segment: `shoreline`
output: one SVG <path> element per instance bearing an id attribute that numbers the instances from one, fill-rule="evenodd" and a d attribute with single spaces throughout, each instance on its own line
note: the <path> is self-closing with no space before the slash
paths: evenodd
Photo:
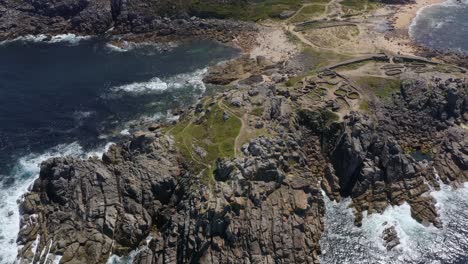
<path id="1" fill-rule="evenodd" d="M 416 0 L 416 2 L 408 5 L 400 6 L 398 9 L 398 14 L 395 14 L 395 20 L 394 25 L 396 29 L 404 29 L 409 31 L 412 24 L 415 18 L 419 15 L 422 10 L 431 6 L 441 4 L 448 0 Z"/>
<path id="2" fill-rule="evenodd" d="M 391 13 L 389 14 L 388 19 L 391 25 L 394 29 L 393 30 L 383 34 L 378 38 L 377 43 L 379 43 L 382 48 L 392 53 L 415 56 L 422 51 L 432 50 L 417 43 L 410 37 L 410 29 L 412 24 L 421 11 L 426 8 L 435 5 L 442 4 L 448 0 L 417 0 L 413 3 L 392 7 Z"/>
<path id="3" fill-rule="evenodd" d="M 313 41 L 299 39 L 299 43 L 290 40 L 282 24 L 269 27 L 255 27 L 256 31 L 227 33 L 207 30 L 195 32 L 191 37 L 196 38 L 208 31 L 208 38 L 229 45 L 238 45 L 243 54 L 210 68 L 214 80 L 227 89 L 208 96 L 205 92 L 199 102 L 180 110 L 180 119 L 169 124 L 155 122 L 139 124 L 136 131 L 107 151 L 100 160 L 67 160 L 63 157 L 43 163 L 41 176 L 25 195 L 21 206 L 21 226 L 18 238 L 22 263 L 35 262 L 37 252 L 50 252 L 52 257 L 97 263 L 109 263 L 108 256 L 136 255 L 138 264 L 170 256 L 179 261 L 188 256 L 195 262 L 205 256 L 213 257 L 213 261 L 241 257 L 231 252 L 246 252 L 245 259 L 252 263 L 258 252 L 244 245 L 258 242 L 255 231 L 261 226 L 262 237 L 272 237 L 276 233 L 281 233 L 280 241 L 295 241 L 298 237 L 306 241 L 285 249 L 316 264 L 326 252 L 321 250 L 326 227 L 323 222 L 325 197 L 340 202 L 348 190 L 355 212 L 352 227 L 362 225 L 364 211 L 375 215 L 407 201 L 408 215 L 421 224 L 441 225 L 434 201 L 428 197 L 426 187 L 439 187 L 429 169 L 440 163 L 442 181 L 453 180 L 447 174 L 453 171 L 451 156 L 463 159 L 457 140 L 465 135 L 457 129 L 454 133 L 442 117 L 426 117 L 428 112 L 436 112 L 436 105 L 448 109 L 462 108 L 445 99 L 447 87 L 461 85 L 459 81 L 433 82 L 444 87 L 428 99 L 427 87 L 414 84 L 402 90 L 402 77 L 423 78 L 432 84 L 431 74 L 441 71 L 426 63 L 394 63 L 391 55 L 385 60 L 362 65 L 355 61 L 352 66 L 335 71 L 302 72 L 301 68 L 287 63 L 303 64 L 294 55 L 308 45 L 315 49 Z M 417 54 L 422 48 L 412 41 L 409 35 L 410 26 L 420 10 L 442 0 L 419 0 L 413 4 L 380 8 L 385 13 L 382 20 L 394 25 L 395 30 L 366 32 L 370 27 L 361 26 L 365 48 L 372 49 L 380 48 L 389 53 Z M 113 36 L 117 47 L 121 41 L 154 41 L 180 39 L 179 35 L 160 36 L 156 33 L 130 34 Z M 400 244 L 398 233 L 393 230 L 401 225 L 385 222 L 375 233 L 383 238 L 382 245 L 387 247 Z M 423 169 L 411 155 L 419 149 L 441 156 Z M 348 179 L 347 171 L 356 171 L 355 161 L 364 160 L 357 172 L 372 178 L 372 182 L 358 186 Z M 289 254 L 266 254 L 259 262 L 288 261 Z M 315 130 L 321 119 L 342 125 L 342 130 L 337 131 L 326 123 L 321 131 Z M 318 52 L 304 55 L 305 59 L 313 60 L 329 47 L 317 45 Z M 285 227 L 267 223 L 250 212 L 260 212 L 273 223 L 283 223 Z M 432 101 L 416 111 L 406 107 L 414 102 L 425 102 Z M 403 168 L 398 178 L 379 173 L 385 171 L 393 172 L 395 168 Z M 243 243 L 236 244 L 230 239 L 234 229 Z M 330 152 L 321 142 L 324 135 L 330 138 Z M 196 237 L 182 249 L 177 242 Z M 300 225 L 308 228 L 292 231 L 288 226 L 297 226 L 302 217 Z M 276 247 L 273 240 L 272 246 L 265 245 L 265 252 L 273 252 Z M 343 152 L 351 161 L 340 164 Z M 83 217 L 79 217 L 81 208 L 90 208 Z M 103 214 L 93 214 L 100 209 L 95 204 L 105 207 Z M 331 63 L 333 55 L 325 54 L 327 63 Z M 385 164 L 379 160 L 395 160 L 394 164 Z M 93 254 L 87 254 L 87 248 L 97 248 Z M 435 124 L 446 128 L 434 132 Z M 439 74 L 447 80 L 449 72 Z M 68 237 L 61 237 L 64 231 L 71 233 Z M 360 42 L 350 42 L 350 46 L 358 46 Z M 85 232 L 77 227 L 89 226 Z M 338 45 L 332 52 L 341 52 Z M 331 139 L 340 132 L 340 139 Z M 402 96 L 392 96 L 399 90 Z M 247 187 L 238 190 L 231 186 Z M 50 200 L 36 198 L 50 196 Z M 367 175 L 368 170 L 376 173 Z M 429 123 L 429 129 L 422 128 Z M 211 133 L 201 133 L 202 129 Z"/>

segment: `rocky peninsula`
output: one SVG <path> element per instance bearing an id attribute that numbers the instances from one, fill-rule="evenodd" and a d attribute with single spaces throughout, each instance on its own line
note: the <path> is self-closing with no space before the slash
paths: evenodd
<path id="1" fill-rule="evenodd" d="M 111 147 L 102 157 L 83 160 L 67 157 L 55 158 L 42 163 L 40 175 L 20 204 L 21 228 L 18 241 L 18 263 L 106 263 L 112 255 L 125 256 L 132 254 L 135 263 L 320 263 L 320 238 L 324 228 L 324 195 L 336 201 L 351 196 L 356 226 L 362 225 L 363 213 L 378 214 L 393 205 L 410 204 L 412 217 L 424 225 L 443 226 L 430 192 L 442 183 L 457 186 L 468 181 L 468 83 L 466 69 L 443 56 L 428 58 L 398 42 L 403 29 L 395 30 L 394 18 L 404 1 L 385 3 L 369 1 L 291 1 L 287 5 L 274 1 L 156 1 L 94 1 L 78 0 L 34 1 L 2 0 L 0 4 L 0 39 L 6 40 L 26 35 L 75 33 L 81 35 L 101 35 L 116 45 L 123 42 L 155 42 L 178 41 L 190 38 L 209 38 L 242 48 L 245 54 L 231 61 L 212 67 L 204 78 L 205 82 L 219 86 L 219 91 L 182 110 L 179 120 L 144 125 L 129 138 Z M 380 235 L 387 250 L 393 250 L 400 242 L 394 227 L 390 226 Z"/>

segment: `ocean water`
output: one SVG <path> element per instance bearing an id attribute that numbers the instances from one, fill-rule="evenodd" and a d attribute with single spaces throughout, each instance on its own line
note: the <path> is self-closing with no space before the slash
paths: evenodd
<path id="1" fill-rule="evenodd" d="M 448 50 L 465 54 L 468 54 L 468 0 L 449 0 L 444 3 L 430 6 L 419 10 L 417 17 L 414 19 L 410 28 L 410 36 L 417 42 L 425 46 L 436 49 L 444 50 Z"/>
<path id="2" fill-rule="evenodd" d="M 16 256 L 16 237 L 19 227 L 19 216 L 17 208 L 17 201 L 38 175 L 40 162 L 52 157 L 67 155 L 83 158 L 101 155 L 109 145 L 123 137 L 129 135 L 134 125 L 142 120 L 154 120 L 164 118 L 175 118 L 171 112 L 175 109 L 192 104 L 204 93 L 206 88 L 202 81 L 203 76 L 208 66 L 233 57 L 239 54 L 237 50 L 209 41 L 195 41 L 174 46 L 167 50 L 162 50 L 156 45 L 147 45 L 131 46 L 127 49 L 117 48 L 97 38 L 82 37 L 66 34 L 46 40 L 45 36 L 27 36 L 14 41 L 0 43 L 0 264 L 13 263 Z"/>
<path id="3" fill-rule="evenodd" d="M 381 214 L 365 215 L 361 228 L 353 225 L 354 218 L 353 211 L 349 208 L 350 199 L 337 203 L 325 197 L 326 210 L 325 231 L 321 241 L 322 251 L 321 261 L 325 264 L 366 264 L 370 263 L 377 264 L 464 264 L 468 263 L 468 183 L 463 188 L 457 189 L 442 184 L 441 190 L 429 193 L 437 200 L 436 207 L 443 223 L 443 228 L 439 229 L 433 226 L 423 226 L 411 217 L 410 206 L 406 203 L 400 206 L 389 207 Z M 390 225 L 395 226 L 401 243 L 389 252 L 385 249 L 381 235 L 383 230 Z"/>

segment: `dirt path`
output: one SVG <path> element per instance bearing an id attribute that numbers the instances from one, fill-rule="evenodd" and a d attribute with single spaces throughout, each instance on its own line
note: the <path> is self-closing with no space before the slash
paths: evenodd
<path id="1" fill-rule="evenodd" d="M 233 112 L 233 111 L 229 109 L 229 107 L 225 105 L 222 101 L 222 99 L 218 100 L 218 105 L 219 107 L 233 116 L 237 118 L 241 121 L 241 127 L 238 134 L 235 139 L 234 144 L 234 155 L 237 156 L 238 149 L 239 151 L 241 147 L 240 145 L 239 147 L 239 139 L 243 133 L 245 133 L 246 126 L 244 121 L 245 115 L 245 113 L 243 117 L 240 117 Z"/>
<path id="2" fill-rule="evenodd" d="M 326 16 L 330 17 L 333 16 L 338 15 L 343 13 L 341 6 L 338 0 L 332 0 L 328 3 L 327 3 L 325 11 Z M 330 7 L 334 8 L 330 11 Z"/>
<path id="3" fill-rule="evenodd" d="M 299 32 L 294 31 L 295 27 L 296 26 L 288 24 L 290 25 L 284 25 L 284 30 L 285 30 L 296 37 L 304 44 L 314 48 L 318 50 L 324 50 L 331 51 L 338 54 L 345 55 L 350 55 L 346 53 L 344 53 L 337 48 L 327 48 L 319 46 L 311 42 L 304 37 L 304 35 Z"/>
<path id="4" fill-rule="evenodd" d="M 274 63 L 287 60 L 294 54 L 298 51 L 297 47 L 290 42 L 285 32 L 281 26 L 274 25 L 272 26 L 268 26 L 262 27 L 260 31 L 257 36 L 257 46 L 253 48 L 250 52 L 250 56 L 254 58 L 258 56 L 262 56 L 268 59 Z"/>
<path id="5" fill-rule="evenodd" d="M 296 31 L 296 25 L 289 22 L 293 19 L 307 6 L 318 5 L 310 3 L 302 5 L 294 15 L 280 23 L 283 30 L 294 36 L 298 39 L 304 44 L 319 50 L 324 50 L 331 51 L 335 53 L 345 55 L 350 55 L 344 53 L 337 48 L 328 48 L 317 45 L 310 41 L 301 33 Z M 314 19 L 326 18 L 332 15 L 337 14 L 341 14 L 341 5 L 339 4 L 339 0 L 332 0 L 326 4 L 324 13 L 319 17 L 314 17 Z M 333 5 L 333 14 L 329 14 L 330 9 Z"/>

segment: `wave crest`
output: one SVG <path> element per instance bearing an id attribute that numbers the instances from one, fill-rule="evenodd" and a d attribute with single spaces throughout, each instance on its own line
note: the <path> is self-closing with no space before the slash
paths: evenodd
<path id="1" fill-rule="evenodd" d="M 19 37 L 16 38 L 11 40 L 7 40 L 0 42 L 0 45 L 10 43 L 17 42 L 48 43 L 66 43 L 72 45 L 77 45 L 80 41 L 85 40 L 87 40 L 91 38 L 91 36 L 84 36 L 76 35 L 72 33 L 68 33 L 66 34 L 62 34 L 51 36 L 50 37 L 44 34 L 34 35 L 27 35 Z"/>
<path id="2" fill-rule="evenodd" d="M 155 77 L 145 82 L 138 82 L 112 87 L 111 90 L 113 92 L 117 92 L 134 93 L 138 94 L 148 92 L 163 91 L 169 89 L 178 89 L 189 86 L 204 92 L 206 88 L 202 78 L 206 74 L 207 70 L 205 67 L 205 69 L 197 70 L 193 72 L 189 73 L 178 74 L 174 76 L 167 78 L 162 79 Z"/>
<path id="3" fill-rule="evenodd" d="M 16 239 L 19 231 L 20 219 L 18 208 L 18 203 L 22 198 L 24 194 L 28 191 L 30 185 L 36 180 L 39 175 L 40 169 L 40 163 L 51 158 L 63 156 L 72 156 L 78 158 L 87 159 L 91 157 L 101 157 L 104 152 L 108 150 L 113 143 L 109 143 L 101 149 L 86 152 L 77 142 L 69 144 L 61 144 L 40 155 L 36 154 L 30 154 L 19 159 L 16 166 L 10 175 L 17 181 L 10 186 L 5 186 L 0 188 L 0 200 L 2 200 L 2 204 L 0 207 L 0 263 L 14 263 L 17 255 L 17 248 Z"/>

